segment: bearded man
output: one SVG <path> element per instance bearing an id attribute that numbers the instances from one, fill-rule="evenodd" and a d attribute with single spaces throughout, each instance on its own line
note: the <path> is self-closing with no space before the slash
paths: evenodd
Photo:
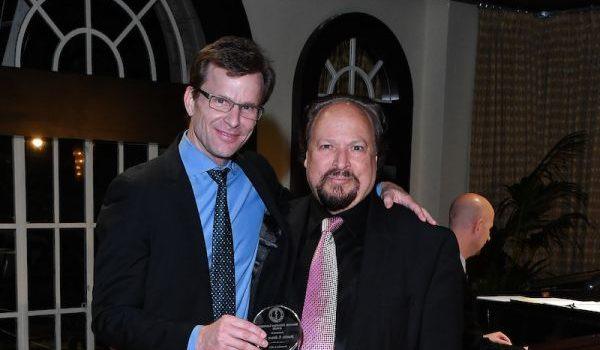
<path id="1" fill-rule="evenodd" d="M 459 252 L 456 239 L 448 229 L 423 223 L 411 211 L 397 205 L 388 211 L 374 190 L 381 139 L 383 134 L 382 115 L 378 105 L 354 97 L 334 96 L 317 102 L 308 110 L 305 143 L 305 167 L 312 194 L 292 202 L 287 216 L 293 233 L 289 248 L 294 260 L 289 270 L 292 276 L 286 302 L 300 314 L 304 337 L 302 349 L 460 349 L 462 332 L 462 271 L 458 258 Z"/>

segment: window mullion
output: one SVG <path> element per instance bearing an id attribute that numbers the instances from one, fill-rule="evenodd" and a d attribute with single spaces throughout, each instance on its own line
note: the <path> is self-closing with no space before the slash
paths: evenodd
<path id="1" fill-rule="evenodd" d="M 85 239 L 86 253 L 86 283 L 87 287 L 86 292 L 86 349 L 94 349 L 94 336 L 91 329 L 92 315 L 91 311 L 94 271 L 94 212 L 93 173 L 93 142 L 87 139 L 84 144 L 84 163 L 85 169 L 84 173 L 85 209 L 86 237 Z"/>
<path id="2" fill-rule="evenodd" d="M 124 146 L 123 142 L 118 142 L 118 174 L 122 173 L 124 170 Z"/>
<path id="3" fill-rule="evenodd" d="M 356 38 L 351 38 L 350 40 L 349 51 L 349 68 L 350 66 L 349 74 L 348 94 L 353 95 L 355 94 L 355 89 L 356 69 L 355 71 L 356 63 Z"/>
<path id="4" fill-rule="evenodd" d="M 151 160 L 157 157 L 158 155 L 158 144 L 156 143 L 149 143 L 148 146 L 148 160 Z"/>
<path id="5" fill-rule="evenodd" d="M 92 47 L 92 36 L 91 13 L 91 0 L 85 0 L 85 23 L 86 31 L 85 35 L 86 57 L 86 72 L 89 76 L 93 74 L 93 70 Z"/>
<path id="6" fill-rule="evenodd" d="M 61 317 L 60 313 L 61 303 L 61 289 L 60 280 L 61 276 L 60 263 L 60 229 L 56 225 L 53 230 L 54 232 L 54 273 L 55 295 L 55 347 L 57 349 L 61 349 Z M 52 165 L 53 163 L 53 223 L 57 225 L 60 221 L 59 209 L 60 211 L 60 193 L 59 186 L 60 182 L 59 175 L 59 142 L 57 138 L 53 138 L 53 156 Z"/>
<path id="7" fill-rule="evenodd" d="M 13 136 L 14 183 L 15 213 L 16 232 L 15 236 L 16 254 L 17 284 L 17 345 L 20 350 L 28 350 L 29 346 L 28 337 L 29 337 L 28 318 L 28 291 L 27 268 L 27 241 L 26 218 L 26 185 L 25 178 L 26 174 L 25 167 L 25 142 L 23 136 Z"/>

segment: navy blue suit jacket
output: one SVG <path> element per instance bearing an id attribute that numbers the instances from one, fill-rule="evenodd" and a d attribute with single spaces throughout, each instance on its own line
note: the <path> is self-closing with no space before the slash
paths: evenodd
<path id="1" fill-rule="evenodd" d="M 206 250 L 193 192 L 178 151 L 180 136 L 162 155 L 153 160 L 130 169 L 116 178 L 109 187 L 97 222 L 96 233 L 98 248 L 95 263 L 95 277 L 92 308 L 93 320 L 92 327 L 97 338 L 103 343 L 117 349 L 185 349 L 194 325 L 213 323 L 211 293 Z M 268 212 L 263 223 L 256 262 L 254 267 L 250 305 L 252 309 L 257 284 L 265 261 L 286 230 L 286 225 L 280 209 L 280 200 L 287 199 L 287 190 L 280 186 L 274 172 L 265 159 L 253 152 L 237 155 L 234 160 L 245 172 L 267 207 Z"/>

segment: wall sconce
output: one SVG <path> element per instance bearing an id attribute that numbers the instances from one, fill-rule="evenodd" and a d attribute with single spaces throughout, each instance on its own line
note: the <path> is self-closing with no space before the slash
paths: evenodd
<path id="1" fill-rule="evenodd" d="M 73 153 L 75 177 L 78 179 L 82 178 L 84 173 L 85 156 L 82 150 L 80 149 L 74 149 Z"/>

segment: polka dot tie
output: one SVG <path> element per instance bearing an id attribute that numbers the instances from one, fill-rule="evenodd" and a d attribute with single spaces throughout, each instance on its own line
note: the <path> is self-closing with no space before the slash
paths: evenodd
<path id="1" fill-rule="evenodd" d="M 322 235 L 313 256 L 310 268 L 301 323 L 304 334 L 302 350 L 334 350 L 336 320 L 338 275 L 335 243 L 332 233 L 342 225 L 343 221 L 341 217 L 325 218 L 322 223 Z"/>
<path id="2" fill-rule="evenodd" d="M 236 306 L 235 297 L 235 274 L 233 244 L 232 232 L 227 202 L 227 190 L 226 181 L 229 168 L 221 170 L 212 169 L 208 171 L 209 176 L 218 184 L 213 227 L 212 244 L 212 266 L 210 272 L 211 289 L 213 304 L 213 313 L 215 320 L 225 314 L 235 315 Z"/>

